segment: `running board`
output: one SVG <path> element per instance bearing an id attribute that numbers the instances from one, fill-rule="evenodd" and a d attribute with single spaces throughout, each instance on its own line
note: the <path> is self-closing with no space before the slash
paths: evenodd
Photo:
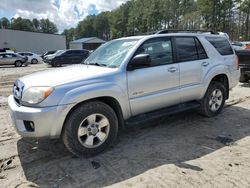
<path id="1" fill-rule="evenodd" d="M 194 102 L 189 102 L 173 106 L 158 110 L 142 114 L 132 117 L 129 119 L 125 121 L 125 125 L 136 125 L 141 124 L 144 122 L 154 119 L 161 118 L 161 117 L 170 115 L 178 113 L 184 111 L 197 108 L 200 106 L 200 103 L 196 101 L 192 101 Z"/>

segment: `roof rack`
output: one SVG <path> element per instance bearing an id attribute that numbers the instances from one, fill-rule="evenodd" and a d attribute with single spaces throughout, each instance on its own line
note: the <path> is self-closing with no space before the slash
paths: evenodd
<path id="1" fill-rule="evenodd" d="M 161 30 L 154 33 L 155 34 L 160 34 L 175 33 L 207 33 L 214 34 L 218 34 L 220 33 L 210 30 L 185 30 L 171 29 L 167 29 L 165 30 Z"/>

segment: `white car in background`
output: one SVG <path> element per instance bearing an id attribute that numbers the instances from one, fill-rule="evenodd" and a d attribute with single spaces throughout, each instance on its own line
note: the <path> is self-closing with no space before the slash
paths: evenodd
<path id="1" fill-rule="evenodd" d="M 42 63 L 43 61 L 43 60 L 40 56 L 40 55 L 30 52 L 19 52 L 17 53 L 23 56 L 26 56 L 28 58 L 28 62 L 32 64 Z"/>

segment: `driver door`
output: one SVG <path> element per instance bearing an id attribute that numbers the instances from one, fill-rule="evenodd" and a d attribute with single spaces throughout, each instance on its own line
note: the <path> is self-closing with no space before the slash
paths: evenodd
<path id="1" fill-rule="evenodd" d="M 171 38 L 167 37 L 160 37 L 158 38 L 150 39 L 143 44 L 137 51 L 134 55 L 143 54 L 149 54 L 151 59 L 151 63 L 150 67 L 142 68 L 130 71 L 127 71 L 128 92 L 131 109 L 133 116 L 143 113 L 166 107 L 180 103 L 179 72 L 179 64 L 174 62 Z"/>

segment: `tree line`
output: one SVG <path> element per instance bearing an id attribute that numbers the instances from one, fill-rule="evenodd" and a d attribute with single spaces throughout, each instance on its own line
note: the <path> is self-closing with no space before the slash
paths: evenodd
<path id="1" fill-rule="evenodd" d="M 79 22 L 75 28 L 65 29 L 62 34 L 66 35 L 67 45 L 70 41 L 84 37 L 93 37 L 93 36 L 108 40 L 125 36 L 136 35 L 164 29 L 187 29 L 210 30 L 227 32 L 232 40 L 250 40 L 250 21 L 250 0 L 130 0 L 123 4 L 115 10 L 104 12 L 97 15 L 89 15 L 83 20 Z M 29 31 L 35 31 L 49 33 L 57 33 L 58 29 L 54 23 L 47 19 L 43 19 L 39 20 L 35 19 L 31 20 L 18 17 L 10 20 L 3 18 L 0 21 L 0 27 Z"/>
<path id="2" fill-rule="evenodd" d="M 101 14 L 87 16 L 84 20 L 80 21 L 76 27 L 64 30 L 63 32 L 66 36 L 68 42 L 78 38 L 95 36 L 107 40 L 124 36 L 137 35 L 163 29 L 188 29 L 209 30 L 220 31 L 228 33 L 232 41 L 233 40 L 249 40 L 250 34 L 249 28 L 250 6 L 250 0 L 130 0 L 123 4 L 118 8 L 114 10 L 100 13 Z"/>
<path id="3" fill-rule="evenodd" d="M 33 20 L 21 18 L 22 17 L 13 18 L 10 20 L 5 17 L 4 17 L 0 19 L 0 28 L 11 29 L 26 31 L 38 32 L 54 34 L 58 32 L 57 26 L 52 22 L 48 19 L 43 19 L 37 20 L 39 19 L 33 19 Z"/>

